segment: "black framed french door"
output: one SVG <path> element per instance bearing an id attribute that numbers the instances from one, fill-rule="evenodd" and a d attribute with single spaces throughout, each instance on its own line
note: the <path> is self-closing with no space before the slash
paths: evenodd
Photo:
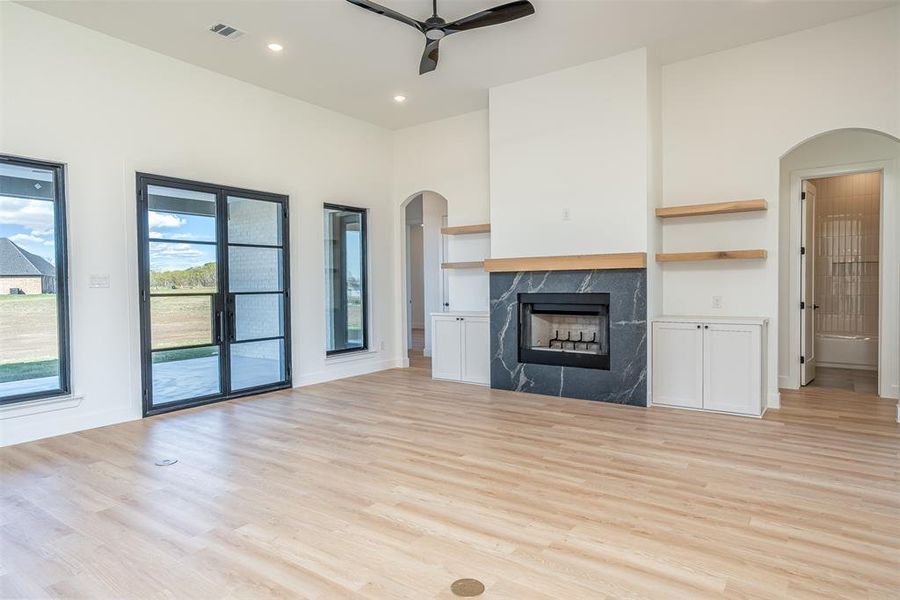
<path id="1" fill-rule="evenodd" d="M 144 416 L 291 386 L 288 218 L 287 196 L 139 173 L 137 179 L 143 395 Z"/>

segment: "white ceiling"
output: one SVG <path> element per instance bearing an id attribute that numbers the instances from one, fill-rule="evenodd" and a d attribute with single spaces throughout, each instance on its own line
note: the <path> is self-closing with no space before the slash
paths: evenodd
<path id="1" fill-rule="evenodd" d="M 487 107 L 488 88 L 645 46 L 656 52 L 664 64 L 788 33 L 889 6 L 893 1 L 667 0 L 663 1 L 535 0 L 536 14 L 511 23 L 455 34 L 442 42 L 438 70 L 420 77 L 416 72 L 425 38 L 413 28 L 339 0 L 203 2 L 118 1 L 31 1 L 22 4 L 156 51 L 267 88 L 390 128 L 399 128 Z M 438 0 L 439 14 L 449 21 L 506 1 L 502 0 Z M 430 14 L 430 0 L 379 0 L 384 5 L 424 21 Z M 206 31 L 209 26 L 220 21 L 248 32 L 238 40 L 226 40 Z M 279 56 L 272 53 L 265 46 L 275 40 L 286 48 Z M 398 105 L 392 99 L 397 93 L 408 96 L 406 104 Z"/>

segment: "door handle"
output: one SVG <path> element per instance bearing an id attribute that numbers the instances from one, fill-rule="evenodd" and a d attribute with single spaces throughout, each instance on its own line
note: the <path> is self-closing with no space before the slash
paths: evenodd
<path id="1" fill-rule="evenodd" d="M 222 343 L 223 339 L 224 319 L 224 312 L 218 309 L 215 313 L 214 325 L 215 329 L 215 339 L 216 343 Z"/>
<path id="2" fill-rule="evenodd" d="M 235 311 L 232 309 L 228 311 L 228 323 L 229 337 L 229 341 L 234 342 L 236 341 L 236 324 Z"/>

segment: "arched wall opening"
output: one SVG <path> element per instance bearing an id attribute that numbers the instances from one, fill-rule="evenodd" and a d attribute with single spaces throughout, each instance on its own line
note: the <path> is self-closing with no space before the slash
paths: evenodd
<path id="1" fill-rule="evenodd" d="M 805 180 L 852 174 L 878 172 L 881 184 L 879 224 L 878 313 L 878 394 L 884 397 L 897 398 L 900 373 L 900 257 L 900 244 L 896 241 L 900 230 L 900 187 L 898 183 L 898 167 L 900 163 L 900 140 L 888 134 L 873 130 L 848 128 L 830 131 L 812 137 L 796 145 L 783 155 L 780 162 L 779 199 L 779 361 L 779 388 L 798 389 L 801 384 L 801 349 L 800 337 L 802 313 L 801 257 L 801 186 Z M 847 232 L 846 243 L 855 243 L 852 232 Z"/>
<path id="2" fill-rule="evenodd" d="M 430 357 L 431 353 L 431 337 L 430 314 L 441 311 L 448 302 L 448 280 L 441 266 L 446 254 L 446 243 L 440 229 L 447 224 L 448 200 L 438 192 L 423 190 L 407 197 L 401 204 L 401 218 L 403 225 L 401 238 L 401 258 L 402 272 L 400 297 L 405 305 L 401 315 L 404 356 L 408 359 L 412 356 Z"/>

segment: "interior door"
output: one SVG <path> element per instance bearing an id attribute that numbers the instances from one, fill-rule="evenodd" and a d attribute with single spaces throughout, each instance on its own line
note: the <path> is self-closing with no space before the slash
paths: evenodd
<path id="1" fill-rule="evenodd" d="M 816 251 L 815 242 L 815 213 L 816 187 L 809 181 L 802 181 L 801 208 L 801 298 L 801 385 L 808 385 L 816 376 L 815 338 L 815 306 L 814 271 Z"/>
<path id="2" fill-rule="evenodd" d="M 138 221 L 140 272 L 143 402 L 144 416 L 290 385 L 290 327 L 286 197 L 138 173 Z"/>

